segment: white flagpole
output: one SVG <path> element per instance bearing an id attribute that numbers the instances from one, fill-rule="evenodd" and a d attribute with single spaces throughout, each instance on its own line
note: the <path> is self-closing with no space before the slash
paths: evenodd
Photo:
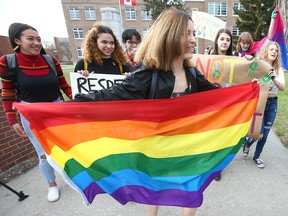
<path id="1" fill-rule="evenodd" d="M 119 8 L 120 17 L 121 25 L 123 26 L 122 16 L 122 12 L 121 7 L 120 0 L 118 0 Z"/>

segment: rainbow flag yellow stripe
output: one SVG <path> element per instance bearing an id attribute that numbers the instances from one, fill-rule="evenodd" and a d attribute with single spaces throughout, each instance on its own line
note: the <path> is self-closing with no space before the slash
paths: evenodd
<path id="1" fill-rule="evenodd" d="M 97 194 L 104 193 L 109 194 L 123 205 L 129 201 L 148 204 L 189 207 L 199 207 L 203 200 L 203 192 L 214 178 L 231 162 L 241 146 L 247 133 L 258 102 L 259 90 L 257 83 L 247 83 L 241 85 L 169 99 L 76 103 L 39 103 L 29 104 L 15 103 L 14 105 L 30 122 L 32 130 L 40 142 L 54 167 L 64 176 L 68 183 L 82 195 L 87 204 L 91 203 Z"/>

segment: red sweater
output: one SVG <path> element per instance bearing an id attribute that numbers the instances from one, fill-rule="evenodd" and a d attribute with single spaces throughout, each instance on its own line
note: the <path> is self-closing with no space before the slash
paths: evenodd
<path id="1" fill-rule="evenodd" d="M 20 78 L 18 85 L 19 86 L 21 85 L 22 91 L 21 93 L 25 92 L 25 101 L 34 102 L 52 102 L 51 99 L 52 97 L 49 90 L 49 86 L 45 88 L 45 84 L 46 83 L 54 84 L 48 80 L 54 77 L 51 74 L 51 70 L 48 65 L 44 59 L 41 55 L 37 56 L 32 56 L 26 55 L 22 53 L 17 53 L 16 55 L 17 61 L 22 74 L 16 75 Z M 13 82 L 11 78 L 7 77 L 7 67 L 6 63 L 5 56 L 0 57 L 0 74 L 2 85 L 2 101 L 5 112 L 8 120 L 11 125 L 18 122 L 16 114 L 16 111 L 12 109 L 12 104 L 16 99 L 16 91 L 14 87 Z M 60 83 L 56 82 L 59 86 L 62 91 L 66 94 L 69 99 L 72 99 L 72 91 L 70 86 L 67 82 L 63 74 L 62 68 L 57 60 L 53 58 L 56 66 L 57 74 L 59 82 Z M 42 92 L 43 98 L 40 100 L 34 97 L 33 99 L 33 94 L 29 95 L 29 90 L 31 93 L 32 89 L 36 92 Z M 46 79 L 44 83 L 39 85 L 39 81 L 36 80 L 42 80 Z M 25 86 L 30 85 L 30 89 L 26 92 Z M 22 79 L 22 77 L 26 77 L 26 80 Z M 36 84 L 31 86 L 31 82 Z"/>

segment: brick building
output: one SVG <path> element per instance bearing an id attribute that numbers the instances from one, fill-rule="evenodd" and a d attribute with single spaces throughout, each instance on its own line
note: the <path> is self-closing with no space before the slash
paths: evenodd
<path id="1" fill-rule="evenodd" d="M 136 6 L 118 5 L 120 0 L 101 1 L 103 0 L 88 0 L 84 1 L 80 0 L 61 0 L 68 34 L 71 49 L 73 57 L 72 58 L 74 62 L 83 57 L 83 54 L 81 46 L 86 33 L 92 26 L 96 22 L 101 22 L 101 8 L 111 7 L 119 10 L 119 6 L 120 6 L 120 16 L 122 17 L 123 29 L 134 28 L 143 36 L 147 33 L 152 22 L 151 17 L 146 12 L 143 0 L 136 0 Z M 237 18 L 234 14 L 233 6 L 239 8 L 240 6 L 239 0 L 189 0 L 185 0 L 185 7 L 187 8 L 187 12 L 192 15 L 192 11 L 199 11 L 206 12 L 226 22 L 226 27 L 235 35 L 239 36 L 239 31 L 235 23 Z M 202 53 L 207 45 L 214 45 L 212 41 L 202 39 L 198 39 L 198 53 Z"/>
<path id="2" fill-rule="evenodd" d="M 2 100 L 0 96 L 0 174 L 1 174 L 13 167 L 37 155 L 33 147 L 28 138 L 23 138 L 19 137 L 11 127 L 8 122 L 6 118 L 4 110 L 2 104 Z M 0 92 L 1 94 L 1 89 Z"/>

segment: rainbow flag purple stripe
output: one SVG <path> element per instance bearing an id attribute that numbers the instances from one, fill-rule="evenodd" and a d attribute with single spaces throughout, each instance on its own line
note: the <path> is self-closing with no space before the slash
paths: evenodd
<path id="1" fill-rule="evenodd" d="M 43 147 L 51 164 L 64 178 L 67 183 L 81 194 L 86 204 L 91 204 L 98 194 L 106 193 L 123 205 L 130 201 L 139 203 L 155 205 L 190 207 L 200 207 L 203 201 L 203 193 L 213 179 L 232 161 L 242 144 L 248 131 L 257 105 L 259 94 L 259 87 L 257 83 L 253 82 L 234 86 L 170 99 L 74 103 L 34 103 L 30 104 L 14 103 L 14 107 L 29 120 L 31 128 Z"/>

